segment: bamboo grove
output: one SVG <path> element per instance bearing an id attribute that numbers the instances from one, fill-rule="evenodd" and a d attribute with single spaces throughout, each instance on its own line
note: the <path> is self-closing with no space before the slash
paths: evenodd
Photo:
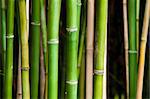
<path id="1" fill-rule="evenodd" d="M 149 83 L 146 87 L 145 83 L 148 83 L 147 79 L 149 79 L 145 72 L 149 71 L 149 61 L 150 41 L 149 35 L 150 5 L 150 0 L 84 0 L 0 0 L 0 99 L 140 99 L 144 99 L 144 94 L 150 92 L 144 88 L 150 88 Z M 119 71 L 112 63 L 109 68 L 112 59 L 109 51 L 110 48 L 109 41 L 113 42 L 115 47 L 116 41 L 109 40 L 109 36 L 111 33 L 111 17 L 118 16 L 111 12 L 115 11 L 115 8 L 120 9 L 117 5 L 114 9 L 114 3 L 121 4 L 121 12 L 120 17 L 122 25 L 122 32 L 120 33 L 123 47 L 125 49 L 113 49 L 117 52 L 123 50 L 123 54 L 122 56 L 124 67 L 121 67 L 124 73 L 123 78 L 124 86 L 123 93 L 114 93 L 119 91 L 110 90 L 110 84 L 114 85 L 111 79 L 108 78 L 110 74 L 113 80 L 120 84 L 120 81 L 116 80 L 121 76 L 113 75 Z M 111 69 L 112 67 L 115 73 L 111 74 Z M 112 91 L 113 95 L 109 95 Z M 116 63 L 117 59 L 113 62 Z M 116 44 L 119 44 L 118 40 Z M 144 69 L 148 67 L 148 70 Z"/>

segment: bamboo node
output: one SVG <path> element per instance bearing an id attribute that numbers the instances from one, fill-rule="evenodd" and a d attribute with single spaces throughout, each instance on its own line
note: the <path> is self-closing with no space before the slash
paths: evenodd
<path id="1" fill-rule="evenodd" d="M 35 25 L 40 26 L 40 21 L 39 23 L 35 22 L 31 22 L 32 25 Z"/>
<path id="2" fill-rule="evenodd" d="M 96 70 L 95 68 L 94 73 L 96 75 L 103 75 L 104 74 L 104 70 Z"/>
<path id="3" fill-rule="evenodd" d="M 59 42 L 59 40 L 57 39 L 51 39 L 46 43 L 51 44 L 58 44 Z"/>
<path id="4" fill-rule="evenodd" d="M 29 71 L 30 68 L 28 67 L 21 67 L 21 70 L 24 71 Z"/>
<path id="5" fill-rule="evenodd" d="M 132 53 L 135 54 L 138 52 L 134 50 L 129 50 L 128 52 L 132 54 Z"/>
<path id="6" fill-rule="evenodd" d="M 68 84 L 73 85 L 74 85 L 78 84 L 78 80 L 70 80 L 65 82 Z"/>
<path id="7" fill-rule="evenodd" d="M 141 37 L 141 41 L 147 41 L 147 38 L 143 37 Z"/>
<path id="8" fill-rule="evenodd" d="M 14 35 L 6 35 L 6 39 L 13 39 L 14 37 Z"/>
<path id="9" fill-rule="evenodd" d="M 69 27 L 71 28 L 66 28 L 66 31 L 69 32 L 76 32 L 78 29 L 75 27 Z"/>

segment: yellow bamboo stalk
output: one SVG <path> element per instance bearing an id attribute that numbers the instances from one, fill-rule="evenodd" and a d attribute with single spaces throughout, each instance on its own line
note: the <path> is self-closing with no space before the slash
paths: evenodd
<path id="1" fill-rule="evenodd" d="M 136 99 L 142 99 L 142 96 L 143 82 L 144 71 L 145 57 L 146 46 L 148 33 L 148 29 L 150 14 L 150 0 L 146 0 L 145 13 L 143 23 L 142 34 L 141 41 L 140 50 L 139 65 L 138 77 L 137 88 L 137 92 Z"/>
<path id="2" fill-rule="evenodd" d="M 127 99 L 129 99 L 129 76 L 128 72 L 129 74 L 128 67 L 128 26 L 127 13 L 127 0 L 123 0 L 123 14 L 124 28 L 124 41 L 125 55 L 125 60 L 126 74 L 126 89 Z"/>
<path id="3" fill-rule="evenodd" d="M 86 99 L 92 99 L 93 95 L 93 50 L 94 34 L 94 1 L 96 0 L 88 0 L 87 5 L 87 10 L 88 8 L 87 13 L 87 39 L 86 43 L 87 41 L 86 46 Z"/>

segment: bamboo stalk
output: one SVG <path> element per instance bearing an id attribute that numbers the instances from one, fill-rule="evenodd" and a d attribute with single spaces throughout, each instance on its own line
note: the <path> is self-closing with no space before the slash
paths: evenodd
<path id="1" fill-rule="evenodd" d="M 78 66 L 77 64 L 78 68 L 78 77 L 79 79 L 80 71 L 80 66 L 82 62 L 83 50 L 84 45 L 85 41 L 86 27 L 86 0 L 84 0 L 83 3 L 82 13 L 81 16 L 81 20 L 83 20 L 81 24 L 81 35 L 79 45 L 79 50 L 78 54 L 79 52 L 78 57 L 78 62 L 77 60 Z"/>
<path id="2" fill-rule="evenodd" d="M 5 63 L 6 59 L 6 7 L 5 3 L 6 1 L 5 0 L 1 0 L 1 26 L 2 40 L 2 44 L 1 42 L 2 46 L 2 64 L 3 68 L 2 66 L 4 72 L 4 70 L 6 69 L 4 69 L 5 67 L 6 61 Z"/>
<path id="3" fill-rule="evenodd" d="M 82 55 L 83 53 L 81 66 L 80 73 L 79 82 L 79 86 L 78 89 L 79 87 L 79 92 L 78 99 L 85 99 L 85 44 L 82 52 Z"/>
<path id="4" fill-rule="evenodd" d="M 102 99 L 103 97 L 103 81 L 104 69 L 106 54 L 106 48 L 107 44 L 106 43 L 107 27 L 107 9 L 108 1 L 106 0 L 97 0 L 96 3 L 96 30 L 95 39 L 96 37 L 95 41 L 96 45 L 95 43 L 95 55 L 94 53 L 95 57 L 94 76 L 94 99 Z"/>
<path id="5" fill-rule="evenodd" d="M 93 95 L 93 50 L 94 44 L 93 46 L 94 40 L 94 4 L 95 0 L 88 0 L 87 5 L 87 30 L 86 45 L 86 99 L 92 99 Z"/>
<path id="6" fill-rule="evenodd" d="M 145 58 L 146 45 L 147 41 L 148 31 L 149 22 L 150 16 L 150 0 L 146 0 L 145 13 L 143 23 L 142 34 L 141 38 L 140 51 L 139 64 L 138 79 L 137 86 L 137 90 L 136 99 L 142 99 L 142 95 L 143 85 L 143 80 L 144 72 Z"/>
<path id="7" fill-rule="evenodd" d="M 66 98 L 69 99 L 77 99 L 77 82 L 78 84 L 77 75 L 77 31 L 78 27 L 77 18 L 77 0 L 66 0 L 66 32 L 67 30 L 66 37 L 67 35 L 66 43 L 66 47 L 67 45 L 66 50 Z"/>
<path id="8" fill-rule="evenodd" d="M 44 58 L 43 56 L 44 60 L 45 74 L 45 93 L 44 91 L 45 95 L 45 99 L 47 99 L 47 95 L 48 91 L 47 93 L 48 89 L 48 57 L 47 52 L 48 54 L 47 49 L 47 36 L 46 21 L 46 17 L 45 8 L 45 4 L 44 0 L 40 0 L 41 10 L 41 23 L 42 37 L 42 44 L 43 48 L 42 46 L 43 50 L 43 52 Z"/>
<path id="9" fill-rule="evenodd" d="M 139 27 L 140 29 L 139 25 L 139 21 L 140 7 L 140 0 L 136 0 L 136 27 L 137 41 L 137 60 L 138 60 L 139 46 Z"/>
<path id="10" fill-rule="evenodd" d="M 4 81 L 4 98 L 7 99 L 12 99 L 12 86 L 13 70 L 13 42 L 14 34 L 13 36 L 14 32 L 13 34 L 14 30 L 14 6 L 15 0 L 8 0 L 7 3 L 9 5 L 7 9 L 7 27 L 6 25 L 7 29 L 6 42 L 6 64 L 4 76 L 5 76 Z"/>
<path id="11" fill-rule="evenodd" d="M 27 26 L 26 11 L 26 7 L 25 0 L 19 0 L 19 6 L 20 22 L 20 32 L 21 32 L 20 36 L 22 37 L 20 37 L 21 41 L 20 39 L 21 43 L 21 56 L 22 54 L 21 58 L 22 62 L 21 60 L 22 64 L 20 65 L 22 65 L 21 70 L 22 68 L 22 85 L 23 91 L 22 89 L 23 93 L 23 99 L 30 99 L 30 92 L 29 77 L 29 53 L 28 49 L 29 51 L 28 46 L 28 35 Z"/>
<path id="12" fill-rule="evenodd" d="M 129 52 L 128 50 L 129 56 L 129 98 L 136 98 L 136 94 L 137 80 L 137 69 L 138 71 L 137 66 L 137 40 L 136 36 L 137 38 L 136 29 L 136 0 L 128 0 L 128 16 L 129 32 Z"/>
<path id="13" fill-rule="evenodd" d="M 123 0 L 123 13 L 124 27 L 124 42 L 125 56 L 125 60 L 126 74 L 126 89 L 127 99 L 129 99 L 129 76 L 128 63 L 128 26 L 127 13 L 127 0 Z"/>
<path id="14" fill-rule="evenodd" d="M 59 41 L 59 28 L 60 12 L 61 4 L 61 0 L 49 0 L 48 11 L 48 99 L 57 99 L 58 97 L 58 49 L 59 43 L 58 45 Z"/>
<path id="15" fill-rule="evenodd" d="M 18 64 L 18 71 L 17 84 L 17 94 L 16 99 L 22 99 L 22 88 L 21 75 L 21 45 L 19 40 L 19 51 Z"/>
<path id="16" fill-rule="evenodd" d="M 40 0 L 32 0 L 32 12 L 31 27 L 31 37 L 30 42 L 31 40 L 30 45 L 31 47 L 30 52 L 31 56 L 30 54 L 30 63 L 31 67 L 30 71 L 31 83 L 30 81 L 31 94 L 31 98 L 33 98 L 37 99 L 38 97 L 38 92 L 39 76 L 39 64 L 40 54 L 39 56 L 40 52 Z"/>
<path id="17" fill-rule="evenodd" d="M 40 41 L 40 99 L 44 99 L 45 91 L 46 86 L 45 85 L 45 80 L 46 82 L 45 78 L 46 74 L 45 76 L 45 71 L 44 58 L 43 52 L 42 41 L 42 36 L 40 37 L 41 38 Z M 42 35 L 42 32 L 41 34 Z"/>

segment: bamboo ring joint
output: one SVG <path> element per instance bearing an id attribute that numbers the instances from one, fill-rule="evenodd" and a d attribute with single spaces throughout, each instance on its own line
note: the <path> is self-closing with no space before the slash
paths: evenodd
<path id="1" fill-rule="evenodd" d="M 134 50 L 130 50 L 127 52 L 135 54 L 138 52 Z"/>
<path id="2" fill-rule="evenodd" d="M 11 39 L 14 38 L 14 35 L 7 35 L 6 37 L 7 39 Z"/>
<path id="3" fill-rule="evenodd" d="M 24 71 L 29 71 L 29 67 L 21 67 L 21 70 Z"/>
<path id="4" fill-rule="evenodd" d="M 77 30 L 77 28 L 76 27 L 72 27 L 70 28 L 66 28 L 66 31 L 69 32 L 76 32 Z"/>
<path id="5" fill-rule="evenodd" d="M 104 74 L 104 70 L 96 70 L 95 68 L 94 73 L 96 75 L 103 75 Z"/>
<path id="6" fill-rule="evenodd" d="M 67 84 L 74 85 L 78 84 L 78 81 L 76 80 L 69 80 L 71 81 L 66 81 Z"/>
<path id="7" fill-rule="evenodd" d="M 40 25 L 40 23 L 32 22 L 30 23 L 33 25 L 41 26 Z"/>
<path id="8" fill-rule="evenodd" d="M 52 39 L 47 42 L 49 44 L 58 44 L 59 42 L 59 40 L 57 39 Z"/>

